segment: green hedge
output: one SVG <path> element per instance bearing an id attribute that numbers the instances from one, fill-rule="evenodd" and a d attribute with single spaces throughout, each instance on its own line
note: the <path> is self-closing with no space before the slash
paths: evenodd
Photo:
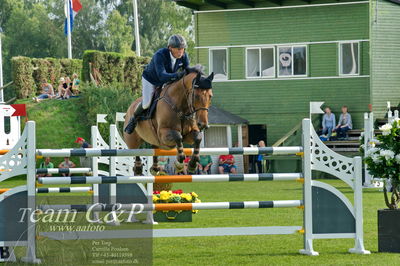
<path id="1" fill-rule="evenodd" d="M 150 58 L 133 56 L 124 56 L 123 54 L 111 52 L 105 52 L 90 50 L 84 52 L 83 58 L 82 81 L 91 82 L 90 75 L 90 64 L 97 70 L 98 70 L 101 76 L 101 86 L 106 86 L 117 83 L 122 84 L 133 91 L 138 90 L 141 85 L 141 76 L 144 66 L 150 62 Z"/>
<path id="2" fill-rule="evenodd" d="M 52 84 L 55 88 L 57 87 L 59 78 L 63 76 L 70 76 L 74 73 L 80 74 L 82 67 L 82 60 L 78 59 L 67 59 L 45 58 L 13 57 L 11 61 L 12 69 L 12 75 L 16 92 L 17 98 L 25 98 L 33 96 L 39 92 L 41 82 L 45 79 Z"/>
<path id="3" fill-rule="evenodd" d="M 107 114 L 107 121 L 111 124 L 115 124 L 116 120 L 116 112 L 126 112 L 131 103 L 141 95 L 137 91 L 133 92 L 130 88 L 124 87 L 124 84 L 116 83 L 106 86 L 108 87 L 101 86 L 97 87 L 88 83 L 83 83 L 81 87 L 83 94 L 83 105 L 86 109 L 88 123 L 91 125 L 96 125 L 97 114 Z M 99 130 L 102 136 L 107 139 L 109 135 L 109 124 L 105 124 L 103 128 L 103 124 L 99 124 Z"/>

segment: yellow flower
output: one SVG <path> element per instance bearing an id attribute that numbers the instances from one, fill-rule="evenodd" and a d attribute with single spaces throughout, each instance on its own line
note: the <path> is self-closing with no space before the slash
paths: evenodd
<path id="1" fill-rule="evenodd" d="M 201 203 L 201 200 L 200 199 L 196 199 L 195 202 L 196 203 Z"/>
<path id="2" fill-rule="evenodd" d="M 190 194 L 186 193 L 182 193 L 181 196 L 182 198 L 189 202 L 192 201 L 192 196 Z"/>
<path id="3" fill-rule="evenodd" d="M 194 192 L 191 192 L 191 195 L 196 198 L 199 196 Z"/>
<path id="4" fill-rule="evenodd" d="M 170 197 L 169 193 L 166 191 L 161 191 L 160 194 L 160 199 L 164 201 L 168 200 Z"/>
<path id="5" fill-rule="evenodd" d="M 159 199 L 159 197 L 155 195 L 153 195 L 153 203 L 156 203 Z"/>

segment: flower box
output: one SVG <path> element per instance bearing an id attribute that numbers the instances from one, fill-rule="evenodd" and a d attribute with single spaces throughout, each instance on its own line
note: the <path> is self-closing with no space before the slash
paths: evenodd
<path id="1" fill-rule="evenodd" d="M 378 210 L 378 252 L 394 252 L 400 253 L 400 227 L 398 223 L 400 220 L 400 210 L 384 209 L 386 210 Z"/>
<path id="2" fill-rule="evenodd" d="M 181 190 L 170 191 L 164 190 L 162 191 L 153 191 L 153 203 L 157 204 L 170 203 L 177 203 L 175 204 L 184 203 L 199 203 L 201 202 L 198 196 L 195 192 L 185 193 Z M 155 211 L 153 215 L 155 222 L 192 222 L 192 214 L 197 212 L 197 210 L 192 210 L 174 211 Z"/>
<path id="3" fill-rule="evenodd" d="M 155 221 L 158 222 L 192 222 L 192 211 L 184 210 L 186 211 L 156 211 L 153 215 Z"/>

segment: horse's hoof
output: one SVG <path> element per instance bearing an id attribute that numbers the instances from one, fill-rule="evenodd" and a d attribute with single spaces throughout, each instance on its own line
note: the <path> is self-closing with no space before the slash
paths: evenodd
<path id="1" fill-rule="evenodd" d="M 153 168 L 150 169 L 150 174 L 154 176 L 165 175 L 166 175 L 166 172 L 162 171 L 161 172 L 158 168 L 157 170 Z"/>
<path id="2" fill-rule="evenodd" d="M 183 172 L 184 168 L 184 163 L 180 163 L 177 161 L 175 161 L 174 165 L 177 173 Z"/>

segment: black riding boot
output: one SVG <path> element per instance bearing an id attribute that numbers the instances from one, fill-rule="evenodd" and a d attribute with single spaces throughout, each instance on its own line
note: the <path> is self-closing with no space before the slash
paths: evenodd
<path id="1" fill-rule="evenodd" d="M 141 104 L 140 102 L 136 109 L 134 113 L 129 122 L 124 131 L 128 134 L 132 134 L 137 124 L 138 120 L 137 118 L 139 117 L 144 110 L 142 106 L 142 102 Z"/>

